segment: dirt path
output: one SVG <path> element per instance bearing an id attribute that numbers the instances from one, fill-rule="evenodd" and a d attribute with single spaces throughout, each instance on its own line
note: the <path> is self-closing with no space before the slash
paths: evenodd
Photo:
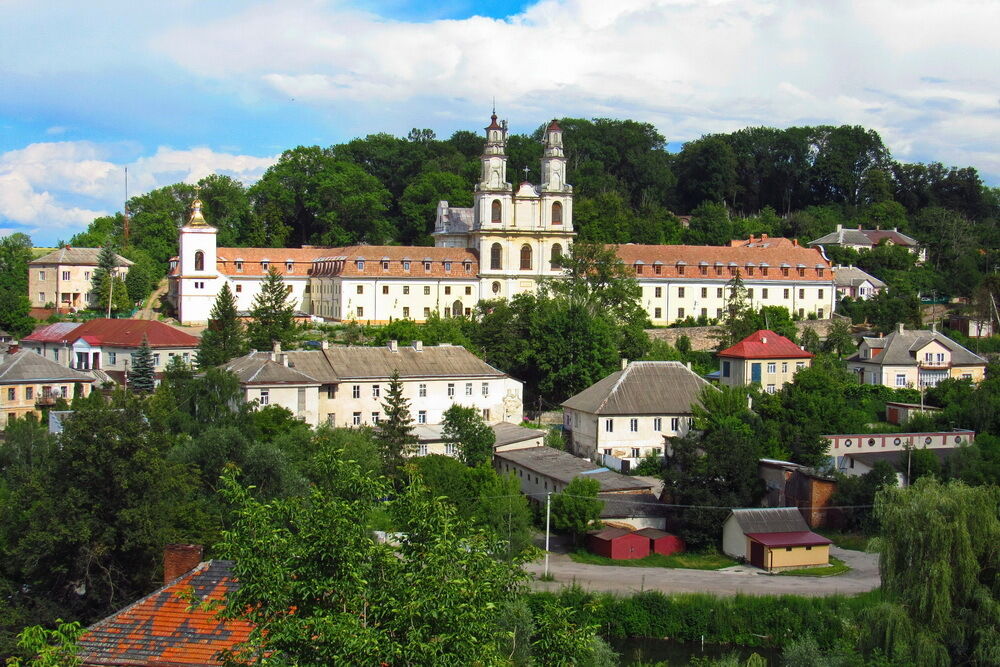
<path id="1" fill-rule="evenodd" d="M 168 279 L 163 279 L 152 292 L 146 302 L 146 306 L 138 311 L 135 316 L 136 319 L 152 320 L 157 319 L 157 314 L 154 308 L 160 305 L 160 301 L 167 292 L 168 288 Z"/>
<path id="2" fill-rule="evenodd" d="M 841 575 L 829 577 L 804 577 L 771 575 L 751 566 L 736 566 L 718 571 L 656 568 L 605 566 L 576 563 L 565 553 L 550 554 L 549 572 L 555 576 L 554 582 L 533 581 L 531 585 L 536 590 L 555 590 L 575 583 L 589 590 L 630 594 L 646 590 L 658 590 L 665 593 L 700 592 L 721 595 L 749 594 L 756 595 L 773 595 L 788 594 L 806 596 L 850 595 L 868 591 L 878 586 L 880 582 L 876 555 L 831 547 L 831 554 L 845 562 L 853 569 Z M 537 575 L 543 572 L 545 562 L 540 560 L 526 566 L 526 570 Z"/>

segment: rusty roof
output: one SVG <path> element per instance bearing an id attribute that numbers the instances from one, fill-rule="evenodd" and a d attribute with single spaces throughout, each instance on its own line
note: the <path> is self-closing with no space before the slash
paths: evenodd
<path id="1" fill-rule="evenodd" d="M 80 659 L 83 665 L 222 665 L 219 653 L 247 640 L 254 625 L 242 620 L 224 620 L 216 617 L 217 610 L 199 603 L 223 603 L 237 585 L 232 575 L 232 561 L 212 560 L 199 564 L 196 568 L 142 599 L 89 627 L 78 642 Z"/>
<path id="2" fill-rule="evenodd" d="M 600 415 L 637 415 L 642 414 L 665 415 L 689 415 L 702 390 L 711 385 L 683 364 L 675 361 L 643 361 L 629 363 L 624 370 L 613 373 L 562 403 L 563 407 Z"/>
<path id="3" fill-rule="evenodd" d="M 196 348 L 200 339 L 186 332 L 155 320 L 96 318 L 70 328 L 60 329 L 58 323 L 37 329 L 30 335 L 24 338 L 24 342 L 56 342 L 66 344 L 71 344 L 83 337 L 92 345 L 103 345 L 140 348 L 143 337 L 146 337 L 151 348 Z"/>

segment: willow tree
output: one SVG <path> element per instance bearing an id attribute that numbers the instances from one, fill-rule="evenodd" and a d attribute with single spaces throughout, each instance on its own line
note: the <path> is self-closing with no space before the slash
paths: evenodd
<path id="1" fill-rule="evenodd" d="M 887 601 L 867 611 L 867 648 L 878 648 L 895 660 L 917 664 L 1000 664 L 1000 604 L 995 596 L 1000 589 L 1000 517 L 1000 489 L 994 486 L 970 487 L 958 481 L 945 484 L 926 476 L 907 489 L 892 487 L 879 492 L 874 512 L 882 527 L 878 545 L 883 590 Z"/>

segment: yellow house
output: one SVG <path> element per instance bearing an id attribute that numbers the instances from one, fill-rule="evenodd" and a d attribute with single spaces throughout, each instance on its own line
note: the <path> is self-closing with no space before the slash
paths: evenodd
<path id="1" fill-rule="evenodd" d="M 99 264 L 100 248 L 75 248 L 65 246 L 29 262 L 28 278 L 29 286 L 29 297 L 32 307 L 42 308 L 50 304 L 60 309 L 76 311 L 88 308 L 95 302 L 92 292 L 93 275 Z M 115 276 L 124 278 L 133 262 L 115 254 L 116 260 Z"/>
<path id="2" fill-rule="evenodd" d="M 52 407 L 59 398 L 69 400 L 78 394 L 84 396 L 90 394 L 94 378 L 84 373 L 71 369 L 31 351 L 21 349 L 14 343 L 0 361 L 0 431 L 16 417 L 22 417 L 28 414 L 38 414 L 42 409 Z"/>
<path id="3" fill-rule="evenodd" d="M 723 552 L 735 558 L 745 560 L 753 565 L 769 571 L 828 565 L 830 540 L 809 530 L 804 518 L 797 508 L 789 507 L 775 508 L 756 508 L 734 509 L 724 524 L 723 531 Z"/>
<path id="4" fill-rule="evenodd" d="M 770 394 L 779 390 L 787 383 L 792 382 L 797 371 L 810 366 L 814 355 L 797 345 L 789 339 L 769 330 L 759 330 L 732 346 L 717 353 L 720 360 L 720 384 L 731 386 L 739 386 L 757 384 Z"/>
<path id="5" fill-rule="evenodd" d="M 935 386 L 944 379 L 967 379 L 978 384 L 985 376 L 986 360 L 935 330 L 907 330 L 900 323 L 896 330 L 883 338 L 864 338 L 855 355 L 848 360 L 848 368 L 857 374 L 862 384 L 880 384 L 894 388 Z"/>

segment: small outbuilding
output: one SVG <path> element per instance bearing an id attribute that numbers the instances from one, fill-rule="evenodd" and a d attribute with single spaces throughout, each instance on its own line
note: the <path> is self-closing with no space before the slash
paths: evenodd
<path id="1" fill-rule="evenodd" d="M 760 508 L 734 509 L 723 526 L 723 551 L 729 556 L 747 561 L 753 565 L 769 571 L 828 565 L 830 540 L 809 530 L 804 518 L 797 508 L 780 508 Z"/>
<path id="2" fill-rule="evenodd" d="M 616 560 L 635 559 L 645 558 L 650 555 L 650 542 L 649 538 L 633 531 L 616 527 L 608 527 L 601 530 L 588 534 L 586 541 L 587 548 L 592 553 Z"/>
<path id="3" fill-rule="evenodd" d="M 651 553 L 667 555 L 685 552 L 685 543 L 678 536 L 653 528 L 644 528 L 635 532 L 649 539 Z"/>

